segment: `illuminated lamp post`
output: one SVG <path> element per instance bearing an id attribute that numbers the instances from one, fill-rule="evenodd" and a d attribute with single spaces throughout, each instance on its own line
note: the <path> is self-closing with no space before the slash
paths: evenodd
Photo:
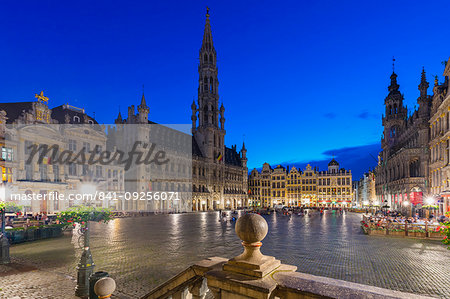
<path id="1" fill-rule="evenodd" d="M 75 291 L 75 295 L 79 297 L 85 297 L 89 295 L 89 278 L 93 273 L 95 265 L 91 254 L 90 247 L 90 222 L 88 219 L 86 222 L 86 228 L 84 234 L 84 246 L 82 254 L 79 262 L 77 268 L 77 283 Z M 95 195 L 96 190 L 96 186 L 92 184 L 82 184 L 80 190 L 81 194 L 91 194 L 91 196 Z M 91 211 L 89 219 L 94 215 Z"/>
<path id="2" fill-rule="evenodd" d="M 409 209 L 410 213 L 410 216 L 412 216 L 412 206 L 413 204 L 407 201 L 404 201 L 403 204 L 405 208 L 409 208 L 407 207 L 411 208 Z"/>

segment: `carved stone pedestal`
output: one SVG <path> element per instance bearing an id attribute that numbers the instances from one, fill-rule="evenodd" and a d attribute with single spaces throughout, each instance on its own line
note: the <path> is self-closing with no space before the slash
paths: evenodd
<path id="1" fill-rule="evenodd" d="M 259 251 L 262 245 L 261 241 L 266 235 L 268 231 L 267 223 L 264 218 L 256 214 L 246 214 L 238 219 L 235 228 L 237 234 L 242 241 L 244 252 L 240 255 L 227 261 L 223 266 L 221 270 L 213 270 L 206 273 L 208 287 L 216 299 L 220 299 L 269 298 L 277 286 L 276 282 L 272 277 L 273 274 L 280 271 L 285 272 L 296 272 L 297 266 L 282 265 L 280 261 L 271 256 L 265 256 Z"/>

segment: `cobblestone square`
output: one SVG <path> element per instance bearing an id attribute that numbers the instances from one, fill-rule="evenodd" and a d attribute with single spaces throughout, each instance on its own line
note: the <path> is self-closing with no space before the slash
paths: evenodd
<path id="1" fill-rule="evenodd" d="M 450 272 L 448 268 L 450 252 L 438 241 L 364 235 L 360 228 L 360 215 L 351 213 L 340 215 L 328 212 L 323 217 L 316 213 L 305 217 L 272 215 L 264 216 L 269 224 L 269 233 L 263 242 L 262 253 L 278 257 L 285 264 L 296 265 L 301 272 L 407 292 L 450 299 Z M 91 248 L 97 271 L 106 271 L 116 280 L 118 288 L 117 296 L 125 298 L 138 298 L 194 262 L 211 256 L 234 257 L 243 250 L 234 231 L 234 223 L 219 222 L 218 212 L 209 213 L 158 215 L 144 217 L 117 219 L 105 224 L 96 223 L 92 224 Z M 11 246 L 11 254 L 18 263 L 34 266 L 37 270 L 0 277 L 1 298 L 55 298 L 62 294 L 73 295 L 75 268 L 80 256 L 80 250 L 75 239 L 68 235 L 58 239 L 51 239 Z"/>

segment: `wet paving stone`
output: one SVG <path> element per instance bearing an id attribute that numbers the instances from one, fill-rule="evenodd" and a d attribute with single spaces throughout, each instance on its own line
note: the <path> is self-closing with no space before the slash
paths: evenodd
<path id="1" fill-rule="evenodd" d="M 301 272 L 396 290 L 450 299 L 450 251 L 438 241 L 364 235 L 359 227 L 360 215 L 351 213 L 340 215 L 329 213 L 322 216 L 316 214 L 306 217 L 294 216 L 290 217 L 270 215 L 264 216 L 269 224 L 269 233 L 263 241 L 262 252 L 276 257 L 286 264 L 296 265 Z M 131 298 L 144 295 L 156 286 L 184 269 L 196 261 L 213 256 L 231 258 L 243 251 L 239 240 L 234 231 L 234 223 L 219 222 L 218 212 L 169 215 L 155 215 L 144 217 L 117 219 L 106 224 L 96 223 L 92 225 L 91 248 L 97 271 L 106 271 L 116 280 L 120 293 Z M 64 274 L 76 277 L 76 267 L 81 251 L 75 238 L 65 236 L 61 238 L 44 240 L 12 246 L 11 254 L 18 260 L 49 272 Z M 0 285 L 4 278 L 0 276 Z"/>

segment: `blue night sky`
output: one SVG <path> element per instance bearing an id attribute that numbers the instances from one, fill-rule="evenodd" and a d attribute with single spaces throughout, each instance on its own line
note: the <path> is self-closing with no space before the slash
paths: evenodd
<path id="1" fill-rule="evenodd" d="M 190 106 L 197 92 L 197 66 L 204 25 L 206 4 L 210 7 L 214 44 L 218 54 L 220 100 L 225 103 L 226 145 L 241 144 L 245 134 L 250 170 L 266 162 L 273 164 L 313 162 L 322 169 L 334 154 L 344 168 L 353 170 L 355 180 L 364 171 L 374 166 L 382 131 L 381 116 L 392 67 L 392 56 L 396 58 L 395 70 L 408 107 L 413 109 L 416 102 L 421 69 L 424 65 L 431 85 L 436 74 L 442 82 L 443 61 L 449 59 L 448 17 L 444 14 L 450 10 L 450 1 L 244 1 L 2 1 L 0 8 L 0 102 L 34 101 L 34 93 L 43 90 L 50 99 L 50 108 L 66 103 L 87 109 L 88 114 L 95 114 L 99 122 L 112 123 L 120 109 L 126 116 L 126 108 L 132 104 L 138 105 L 144 83 L 147 103 L 150 107 L 150 119 L 160 123 L 190 123 Z"/>

